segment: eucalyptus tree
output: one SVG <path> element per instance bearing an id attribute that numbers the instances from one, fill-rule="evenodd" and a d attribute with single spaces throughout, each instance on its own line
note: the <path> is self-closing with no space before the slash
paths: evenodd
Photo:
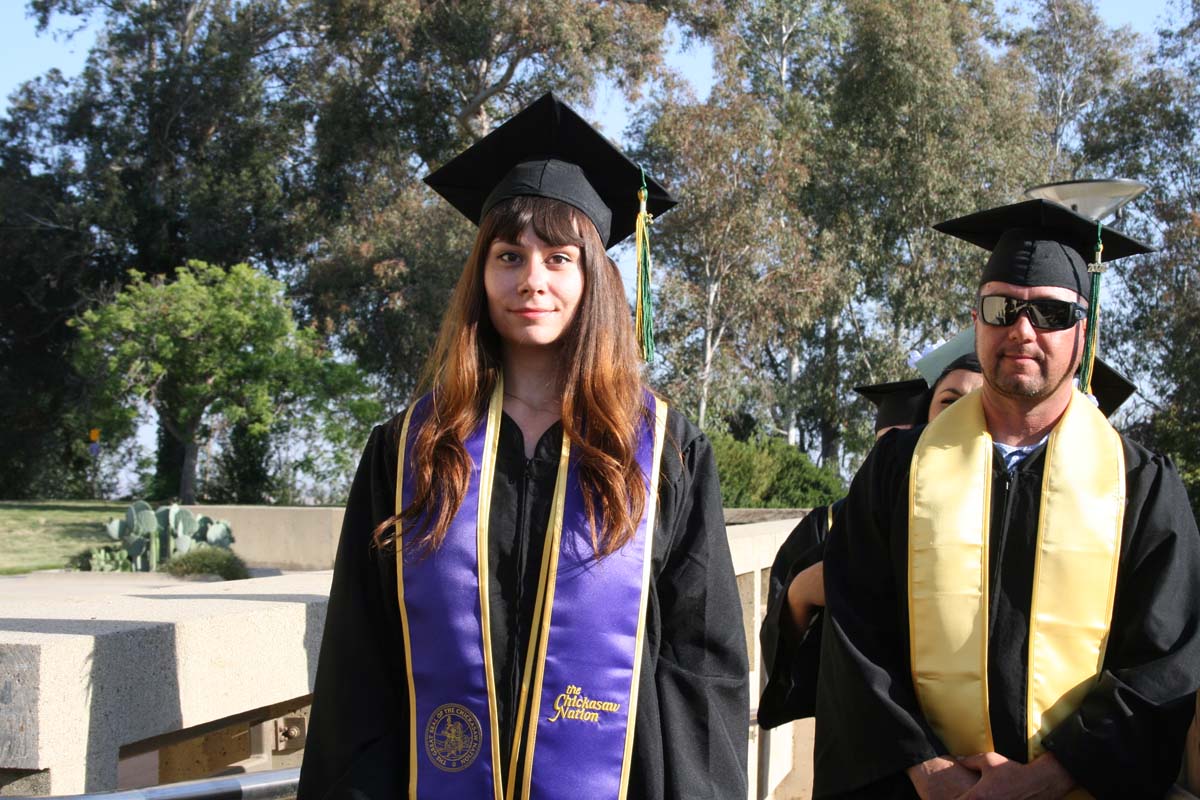
<path id="1" fill-rule="evenodd" d="M 1134 421 L 1138 438 L 1176 458 L 1196 511 L 1200 511 L 1200 412 L 1195 401 L 1200 389 L 1200 132 L 1200 17 L 1192 7 L 1176 6 L 1179 19 L 1159 33 L 1159 46 L 1144 70 L 1107 89 L 1088 114 L 1081 129 L 1082 156 L 1098 170 L 1144 181 L 1150 189 L 1127 209 L 1122 225 L 1125 231 L 1157 246 L 1157 252 L 1115 263 L 1114 300 L 1107 306 L 1101 346 L 1136 377 L 1144 410 Z"/>
<path id="2" fill-rule="evenodd" d="M 815 39 L 795 38 L 791 63 L 805 66 L 778 70 L 769 79 L 754 40 L 744 35 L 742 62 L 754 65 L 746 90 L 774 95 L 790 137 L 805 143 L 809 177 L 792 195 L 799 214 L 810 222 L 809 253 L 841 271 L 835 291 L 824 298 L 820 313 L 808 326 L 780 337 L 763 362 L 782 382 L 792 376 L 790 395 L 801 438 L 826 463 L 838 463 L 843 434 L 867 416 L 865 408 L 851 404 L 851 385 L 900 377 L 905 352 L 964 323 L 977 258 L 931 231 L 934 221 L 1009 199 L 1027 180 L 1027 146 L 1032 133 L 1031 88 L 998 43 L 1001 31 L 989 4 L 894 3 L 883 0 L 845 0 L 839 3 L 757 2 L 748 5 L 757 16 L 747 30 L 815 31 Z M 818 90 L 805 86 L 810 74 Z"/>
<path id="3" fill-rule="evenodd" d="M 1035 0 L 1030 5 L 1030 24 L 1015 33 L 1012 39 L 1013 51 L 1033 78 L 1039 120 L 1030 144 L 1031 154 L 1041 169 L 1043 182 L 1085 177 L 1088 165 L 1080 147 L 1079 127 L 1086 118 L 1096 113 L 1113 87 L 1130 79 L 1136 71 L 1141 41 L 1128 26 L 1114 29 L 1105 24 L 1092 0 Z"/>
<path id="4" fill-rule="evenodd" d="M 302 283 L 309 312 L 366 366 L 387 378 L 391 390 L 401 398 L 412 389 L 453 284 L 469 250 L 473 228 L 427 191 L 419 179 L 546 90 L 585 108 L 601 75 L 631 98 L 661 68 L 666 25 L 673 14 L 698 21 L 698 12 L 682 2 L 641 2 L 578 0 L 415 2 L 408 0 L 311 0 L 307 28 L 322 32 L 308 64 L 321 88 L 314 127 L 312 228 L 319 231 Z"/>
<path id="5" fill-rule="evenodd" d="M 811 268 L 805 245 L 804 222 L 790 212 L 790 189 L 803 178 L 804 166 L 798 150 L 769 112 L 751 97 L 717 87 L 705 103 L 675 94 L 662 96 L 643 113 L 637 134 L 646 168 L 669 183 L 681 204 L 654 224 L 654 252 L 658 260 L 657 315 L 665 362 L 659 369 L 666 389 L 694 413 L 702 428 L 710 423 L 710 406 L 727 415 L 761 384 L 745 354 L 755 348 L 772 320 L 784 317 L 798 319 L 811 312 L 829 276 Z"/>

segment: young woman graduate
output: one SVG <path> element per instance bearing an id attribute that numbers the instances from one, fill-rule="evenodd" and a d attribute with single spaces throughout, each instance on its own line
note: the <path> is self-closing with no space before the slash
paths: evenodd
<path id="1" fill-rule="evenodd" d="M 748 725 L 747 659 L 741 609 L 724 527 L 713 451 L 703 434 L 643 384 L 636 338 L 617 267 L 604 252 L 675 201 L 557 98 L 547 94 L 425 180 L 480 228 L 449 305 L 419 399 L 371 435 L 351 490 L 335 568 L 299 792 L 300 800 L 331 798 L 745 798 Z"/>

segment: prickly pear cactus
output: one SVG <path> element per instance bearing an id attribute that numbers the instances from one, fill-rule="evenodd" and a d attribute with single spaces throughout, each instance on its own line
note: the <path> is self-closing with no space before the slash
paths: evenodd
<path id="1" fill-rule="evenodd" d="M 221 521 L 215 521 L 207 527 L 205 534 L 205 540 L 213 546 L 227 548 L 232 544 L 233 538 L 228 523 Z"/>
<path id="2" fill-rule="evenodd" d="M 199 529 L 199 525 L 196 516 L 189 509 L 179 508 L 177 513 L 172 521 L 170 528 L 176 537 L 182 536 L 193 537 Z"/>
<path id="3" fill-rule="evenodd" d="M 124 519 L 113 518 L 106 524 L 106 530 L 109 536 L 114 540 L 119 541 L 125 538 L 128 533 L 128 524 Z"/>
<path id="4" fill-rule="evenodd" d="M 214 520 L 204 515 L 198 515 L 175 504 L 161 507 L 156 511 L 143 501 L 137 501 L 127 509 L 124 519 L 113 518 L 106 526 L 106 531 L 111 538 L 120 543 L 122 552 L 135 571 L 157 571 L 159 567 L 175 555 L 210 546 L 228 549 L 234 540 L 229 524 L 224 521 Z"/>

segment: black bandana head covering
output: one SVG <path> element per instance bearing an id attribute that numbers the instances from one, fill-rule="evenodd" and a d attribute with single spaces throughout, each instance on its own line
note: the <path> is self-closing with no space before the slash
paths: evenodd
<path id="1" fill-rule="evenodd" d="M 982 373 L 982 368 L 979 360 L 975 352 L 971 352 L 962 355 L 956 358 L 945 367 L 937 378 L 930 386 L 931 389 L 935 389 L 940 381 L 950 373 L 959 370 L 967 370 L 976 373 Z"/>

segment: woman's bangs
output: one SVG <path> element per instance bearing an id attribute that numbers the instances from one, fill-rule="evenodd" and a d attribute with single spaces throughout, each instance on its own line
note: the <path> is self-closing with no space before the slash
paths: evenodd
<path id="1" fill-rule="evenodd" d="M 581 232 L 581 226 L 592 224 L 584 214 L 567 203 L 547 198 L 530 196 L 513 198 L 499 204 L 488 213 L 495 218 L 494 237 L 515 244 L 526 229 L 531 229 L 537 237 L 548 244 L 558 246 L 569 244 L 584 248 L 585 238 Z"/>

